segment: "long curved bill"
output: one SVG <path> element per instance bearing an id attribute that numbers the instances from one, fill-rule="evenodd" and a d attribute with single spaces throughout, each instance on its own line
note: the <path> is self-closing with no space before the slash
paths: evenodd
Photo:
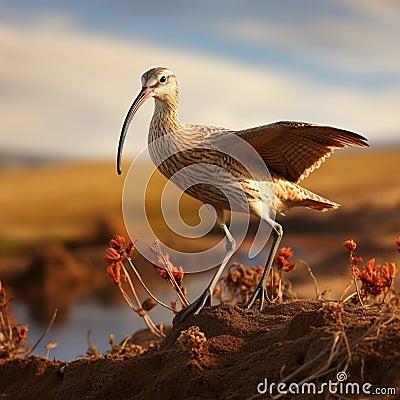
<path id="1" fill-rule="evenodd" d="M 119 140 L 117 155 L 117 171 L 119 175 L 122 173 L 121 166 L 122 151 L 127 131 L 132 120 L 135 114 L 142 104 L 153 95 L 153 88 L 149 87 L 143 87 L 134 101 L 129 110 L 125 118 L 122 128 Z"/>

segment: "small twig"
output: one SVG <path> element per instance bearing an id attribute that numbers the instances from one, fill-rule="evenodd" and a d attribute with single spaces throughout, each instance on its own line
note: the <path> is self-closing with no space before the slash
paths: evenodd
<path id="1" fill-rule="evenodd" d="M 164 337 L 166 336 L 153 322 L 148 314 L 146 313 L 143 317 L 144 320 L 152 333 L 158 337 Z"/>
<path id="2" fill-rule="evenodd" d="M 93 346 L 92 342 L 91 341 L 91 332 L 90 328 L 87 332 L 87 336 L 86 334 L 88 348 L 86 352 L 87 355 L 93 355 L 97 353 L 100 354 L 100 352 L 96 346 Z"/>
<path id="3" fill-rule="evenodd" d="M 365 361 L 364 357 L 361 357 L 360 375 L 361 379 L 362 382 L 365 382 L 365 376 L 364 378 L 365 370 Z"/>
<path id="4" fill-rule="evenodd" d="M 1 324 L 0 329 L 1 327 L 1 332 L 7 333 L 7 335 L 6 335 L 8 339 L 11 339 L 13 335 L 12 329 L 12 325 L 11 325 L 8 313 L 8 305 L 10 301 L 11 300 L 7 301 L 8 300 L 4 299 L 4 303 L 1 304 L 1 309 L 2 307 L 0 314 L 1 320 Z"/>
<path id="5" fill-rule="evenodd" d="M 140 301 L 135 289 L 132 281 L 124 265 L 122 263 L 122 268 L 125 276 L 127 280 L 137 306 L 134 305 L 128 295 L 125 291 L 121 285 L 118 285 L 120 290 L 124 297 L 127 302 L 133 310 L 143 317 L 144 320 L 150 331 L 154 334 L 159 337 L 165 337 L 158 329 L 151 319 L 147 312 L 143 312 Z M 135 271 L 137 270 L 133 267 L 133 263 L 130 262 L 131 265 Z M 154 300 L 158 301 L 157 299 Z"/>
<path id="6" fill-rule="evenodd" d="M 271 277 L 271 299 L 268 295 L 267 287 L 265 290 L 265 293 L 267 301 L 271 304 L 275 303 L 278 300 L 279 294 L 274 298 L 274 272 L 273 267 L 272 267 L 269 273 Z"/>
<path id="7" fill-rule="evenodd" d="M 354 271 L 354 267 L 352 266 L 353 281 L 355 286 L 358 297 L 364 314 L 365 312 L 365 306 L 362 300 L 361 294 L 357 283 L 357 278 Z"/>
<path id="8" fill-rule="evenodd" d="M 303 260 L 298 260 L 298 262 L 302 263 L 306 268 L 308 272 L 308 273 L 313 281 L 316 294 L 316 300 L 321 300 L 321 292 L 319 288 L 318 282 L 314 274 L 313 273 L 311 268 L 308 263 Z"/>
<path id="9" fill-rule="evenodd" d="M 128 304 L 134 311 L 138 313 L 141 307 L 141 304 L 139 299 L 134 288 L 133 282 L 132 281 L 124 265 L 122 265 L 122 270 L 123 268 L 124 275 L 128 283 L 129 288 L 130 288 L 136 303 L 136 306 L 135 306 L 127 293 L 120 283 L 118 286 L 124 298 Z"/>
<path id="10" fill-rule="evenodd" d="M 282 287 L 282 270 L 279 270 L 279 276 L 278 289 L 278 293 L 277 298 L 278 296 L 279 303 L 282 303 L 283 298 Z"/>
<path id="11" fill-rule="evenodd" d="M 349 281 L 346 286 L 342 292 L 340 296 L 339 301 L 342 301 L 343 299 L 343 298 L 351 286 L 353 282 L 353 276 Z"/>
<path id="12" fill-rule="evenodd" d="M 157 239 L 154 243 L 155 250 L 156 250 L 164 265 L 172 285 L 174 289 L 177 293 L 183 307 L 186 307 L 190 305 L 189 301 L 182 291 L 175 278 L 173 275 L 171 270 L 166 259 L 165 258 L 163 253 L 160 247 L 159 242 Z"/>
<path id="13" fill-rule="evenodd" d="M 58 343 L 55 341 L 49 341 L 51 342 L 47 343 L 45 347 L 46 351 L 44 358 L 49 359 L 50 351 L 54 348 L 58 347 Z"/>
<path id="14" fill-rule="evenodd" d="M 345 330 L 342 321 L 341 325 L 342 327 L 343 337 L 346 347 L 348 355 L 348 358 L 346 364 L 346 370 L 348 365 L 351 360 L 352 356 L 352 354 L 349 341 Z"/>
<path id="15" fill-rule="evenodd" d="M 394 280 L 394 278 L 391 285 L 392 286 L 388 288 L 384 294 L 381 304 L 381 305 L 384 304 L 387 297 L 389 293 L 393 290 Z"/>
<path id="16" fill-rule="evenodd" d="M 12 330 L 11 325 L 9 321 L 7 313 L 6 313 L 0 312 L 0 331 L 6 333 L 7 331 L 7 337 L 10 338 L 12 337 Z M 4 317 L 5 315 L 5 319 Z"/>
<path id="17" fill-rule="evenodd" d="M 342 303 L 344 303 L 351 299 L 352 298 L 358 294 L 355 292 L 352 293 L 352 294 L 348 296 L 343 300 L 342 299 Z"/>
<path id="18" fill-rule="evenodd" d="M 126 337 L 123 341 L 121 345 L 119 345 L 119 349 L 120 351 L 124 350 L 126 346 L 130 340 L 131 339 L 128 335 L 128 337 Z"/>
<path id="19" fill-rule="evenodd" d="M 324 349 L 316 356 L 312 359 L 306 363 L 304 364 L 292 373 L 288 375 L 283 379 L 282 378 L 281 382 L 286 382 L 290 380 L 294 377 L 299 373 L 311 365 L 317 360 L 327 353 L 329 351 L 326 349 Z"/>
<path id="20" fill-rule="evenodd" d="M 59 309 L 55 308 L 53 315 L 49 324 L 46 330 L 45 331 L 39 338 L 36 342 L 31 348 L 30 350 L 26 355 L 27 357 L 30 356 L 44 338 L 49 332 L 53 325 L 57 315 Z"/>
<path id="21" fill-rule="evenodd" d="M 155 297 L 147 287 L 135 267 L 130 257 L 127 257 L 128 262 L 130 266 L 136 277 L 142 286 L 149 296 L 159 304 L 164 307 L 175 313 L 175 310 Z M 125 266 L 124 268 L 124 272 L 129 276 L 125 269 Z M 140 303 L 139 302 L 139 307 L 141 307 Z"/>

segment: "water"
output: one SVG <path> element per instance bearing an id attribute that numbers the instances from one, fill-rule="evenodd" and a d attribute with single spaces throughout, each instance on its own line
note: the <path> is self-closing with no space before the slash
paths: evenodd
<path id="1" fill-rule="evenodd" d="M 90 329 L 91 344 L 99 349 L 103 353 L 110 349 L 109 340 L 109 335 L 114 333 L 116 343 L 140 329 L 147 328 L 142 318 L 130 309 L 127 304 L 121 304 L 120 306 L 110 307 L 101 306 L 96 302 L 90 299 L 76 303 L 71 309 L 69 319 L 64 323 L 59 325 L 55 324 L 47 335 L 35 350 L 34 354 L 42 356 L 46 355 L 45 345 L 51 341 L 56 341 L 58 346 L 50 351 L 50 359 L 56 358 L 63 361 L 70 360 L 84 356 L 88 348 L 87 333 Z M 29 329 L 28 336 L 28 344 L 32 345 L 45 331 L 47 328 L 34 322 L 28 314 L 27 308 L 24 304 L 14 301 L 12 308 L 12 312 L 18 322 L 27 324 Z M 172 313 L 158 306 L 149 313 L 157 325 L 161 321 L 165 324 L 169 324 L 172 319 Z"/>

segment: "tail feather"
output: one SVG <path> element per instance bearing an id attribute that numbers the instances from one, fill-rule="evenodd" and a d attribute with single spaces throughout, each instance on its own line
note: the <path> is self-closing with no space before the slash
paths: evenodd
<path id="1" fill-rule="evenodd" d="M 335 203 L 321 197 L 320 200 L 312 199 L 306 199 L 302 200 L 297 204 L 300 206 L 306 207 L 312 209 L 323 212 L 330 210 L 338 209 L 340 206 L 340 204 Z"/>
<path id="2" fill-rule="evenodd" d="M 340 206 L 340 204 L 331 201 L 308 190 L 302 187 L 301 188 L 302 194 L 301 196 L 302 198 L 297 205 L 323 212 L 330 210 L 338 209 Z"/>
<path id="3" fill-rule="evenodd" d="M 319 211 L 326 211 L 339 208 L 340 205 L 314 193 L 307 189 L 299 185 L 281 178 L 274 177 L 274 187 L 276 195 L 280 202 L 280 207 L 276 210 L 280 213 L 283 214 L 291 208 L 293 207 L 300 206 L 310 208 Z"/>

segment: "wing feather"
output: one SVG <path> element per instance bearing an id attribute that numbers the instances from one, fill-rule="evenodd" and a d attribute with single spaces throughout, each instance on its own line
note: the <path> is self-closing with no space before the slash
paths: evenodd
<path id="1" fill-rule="evenodd" d="M 368 146 L 367 139 L 360 135 L 352 132 L 337 128 L 294 121 L 281 121 L 271 124 L 234 132 L 240 137 L 252 145 L 266 163 L 267 167 L 292 182 L 299 182 L 308 176 L 313 170 L 317 169 L 326 158 L 337 148 L 353 146 L 363 147 Z"/>

